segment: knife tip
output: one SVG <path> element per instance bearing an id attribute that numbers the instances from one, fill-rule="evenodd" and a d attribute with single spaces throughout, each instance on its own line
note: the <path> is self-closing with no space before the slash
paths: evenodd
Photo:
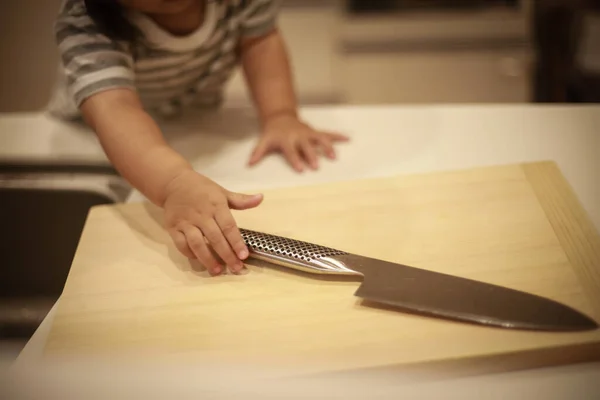
<path id="1" fill-rule="evenodd" d="M 482 326 L 526 331 L 549 332 L 580 332 L 598 330 L 600 326 L 595 320 L 579 311 L 561 304 L 555 303 L 558 307 L 557 311 L 550 319 L 548 312 L 537 318 L 524 319 L 520 318 L 518 319 L 486 317 L 477 316 L 472 314 L 463 314 L 456 312 L 445 312 L 444 310 L 427 308 L 420 308 L 413 305 L 401 304 L 390 302 L 385 299 L 359 296 L 363 299 L 362 304 L 369 307 L 389 309 L 394 309 L 409 315 L 416 315 Z"/>
<path id="2" fill-rule="evenodd" d="M 570 313 L 561 315 L 562 318 L 558 318 L 552 321 L 547 320 L 543 321 L 529 322 L 522 321 L 510 323 L 504 323 L 500 321 L 489 321 L 489 325 L 494 325 L 512 329 L 537 331 L 558 332 L 580 332 L 597 330 L 600 327 L 596 321 L 588 316 L 576 310 L 570 309 Z"/>
<path id="3" fill-rule="evenodd" d="M 580 332 L 597 330 L 599 327 L 597 323 L 585 316 L 582 316 L 581 320 L 577 322 L 571 321 L 567 323 L 545 324 L 524 324 L 520 323 L 514 324 L 507 324 L 503 327 L 521 330 L 539 331 L 556 332 Z"/>
<path id="4" fill-rule="evenodd" d="M 576 330 L 585 331 L 598 329 L 599 327 L 598 323 L 594 320 L 586 315 L 579 313 L 579 322 L 572 324 L 573 328 Z"/>
<path id="5" fill-rule="evenodd" d="M 591 331 L 599 328 L 597 321 L 584 313 L 571 307 L 559 303 L 557 304 L 561 309 L 556 309 L 555 317 L 557 317 L 554 324 L 549 324 L 548 330 L 563 331 Z"/>

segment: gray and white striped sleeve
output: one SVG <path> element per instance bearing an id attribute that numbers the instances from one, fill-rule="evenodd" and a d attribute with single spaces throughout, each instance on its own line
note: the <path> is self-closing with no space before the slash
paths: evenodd
<path id="1" fill-rule="evenodd" d="M 241 32 L 242 36 L 247 37 L 254 37 L 261 36 L 270 32 L 276 25 L 280 7 L 280 0 L 250 0 L 243 13 L 241 24 L 242 31 Z"/>
<path id="2" fill-rule="evenodd" d="M 95 94 L 111 88 L 129 88 L 135 90 L 135 80 L 133 66 L 133 59 L 126 46 L 113 40 L 101 33 L 93 21 L 88 15 L 82 2 L 76 1 L 67 1 L 65 6 L 58 16 L 54 25 L 55 39 L 58 47 L 61 63 L 68 86 L 68 91 L 78 108 L 85 99 Z"/>

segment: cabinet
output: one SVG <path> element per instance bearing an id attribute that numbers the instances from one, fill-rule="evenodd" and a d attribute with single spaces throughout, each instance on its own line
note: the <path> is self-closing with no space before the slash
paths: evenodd
<path id="1" fill-rule="evenodd" d="M 339 79 L 344 101 L 353 104 L 388 103 L 500 103 L 530 102 L 532 98 L 531 88 L 534 53 L 531 48 L 530 5 L 524 2 L 522 8 L 511 10 L 506 9 L 465 12 L 400 12 L 375 15 L 351 16 L 344 19 L 340 26 L 340 75 Z"/>
<path id="2" fill-rule="evenodd" d="M 531 60 L 526 49 L 510 49 L 496 51 L 434 52 L 414 53 L 368 54 L 346 55 L 342 72 L 344 101 L 354 104 L 375 103 L 501 103 L 530 102 Z"/>

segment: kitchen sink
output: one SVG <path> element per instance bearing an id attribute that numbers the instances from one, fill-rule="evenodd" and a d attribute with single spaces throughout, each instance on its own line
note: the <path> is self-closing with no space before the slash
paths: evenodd
<path id="1" fill-rule="evenodd" d="M 0 162 L 0 229 L 1 233 L 0 250 L 2 257 L 0 264 L 0 339 L 28 339 L 35 331 L 62 292 L 89 209 L 96 205 L 124 202 L 132 190 L 113 168 L 102 166 L 56 163 Z"/>

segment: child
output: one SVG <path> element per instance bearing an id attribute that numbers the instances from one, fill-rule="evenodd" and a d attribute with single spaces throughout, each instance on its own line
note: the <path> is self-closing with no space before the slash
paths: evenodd
<path id="1" fill-rule="evenodd" d="M 252 166 L 272 151 L 279 151 L 299 173 L 305 165 L 317 169 L 317 155 L 321 152 L 334 159 L 333 143 L 347 138 L 341 135 L 318 131 L 299 120 L 290 69 L 283 39 L 276 26 L 278 3 L 274 0 L 64 0 L 56 22 L 55 32 L 62 63 L 56 92 L 50 103 L 50 113 L 67 118 L 81 117 L 96 133 L 109 159 L 122 175 L 151 201 L 164 209 L 166 227 L 179 251 L 190 258 L 196 258 L 213 274 L 223 273 L 222 261 L 234 274 L 241 270 L 248 251 L 229 208 L 241 210 L 259 206 L 263 196 L 233 193 L 195 171 L 185 159 L 168 146 L 154 120 L 155 116 L 173 116 L 184 107 L 219 105 L 223 87 L 239 61 L 258 112 L 262 133 L 248 163 Z"/>

